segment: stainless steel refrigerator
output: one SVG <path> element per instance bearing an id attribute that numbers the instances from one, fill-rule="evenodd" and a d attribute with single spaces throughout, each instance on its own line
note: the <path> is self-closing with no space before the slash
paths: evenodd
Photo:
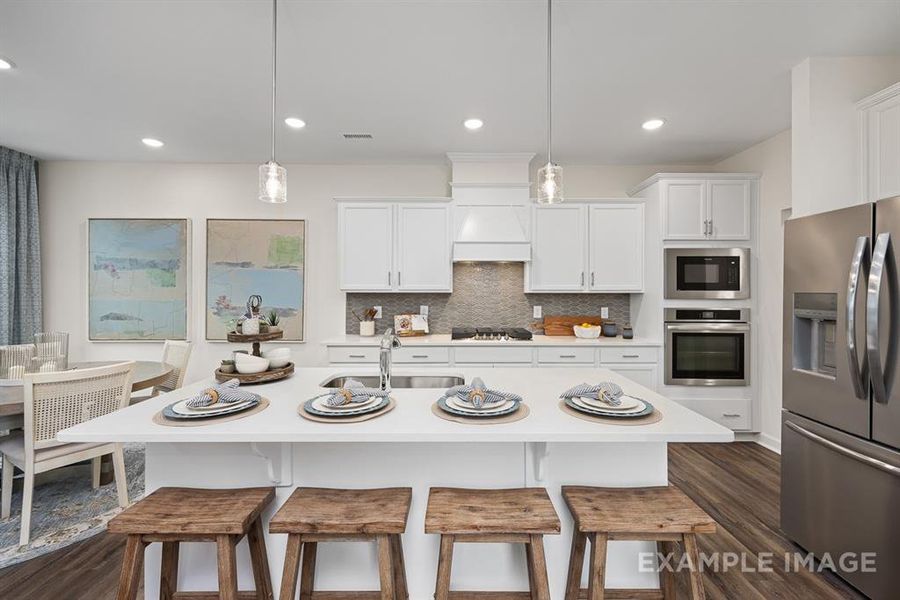
<path id="1" fill-rule="evenodd" d="M 850 562 L 838 567 L 839 575 L 871 598 L 897 598 L 900 593 L 900 364 L 900 284 L 897 267 L 900 244 L 900 197 L 788 221 L 785 226 L 781 525 L 788 538 L 821 559 L 827 554 L 836 562 L 845 553 L 875 553 L 875 572 L 863 572 Z"/>

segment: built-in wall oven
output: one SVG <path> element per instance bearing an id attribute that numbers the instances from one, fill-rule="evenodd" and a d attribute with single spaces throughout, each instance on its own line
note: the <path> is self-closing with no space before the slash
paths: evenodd
<path id="1" fill-rule="evenodd" d="M 666 281 L 665 298 L 672 299 L 745 299 L 750 297 L 750 248 L 665 248 L 665 277 Z"/>
<path id="2" fill-rule="evenodd" d="M 707 386 L 746 386 L 750 384 L 750 326 L 748 309 L 709 308 L 667 308 L 665 312 L 665 385 Z"/>

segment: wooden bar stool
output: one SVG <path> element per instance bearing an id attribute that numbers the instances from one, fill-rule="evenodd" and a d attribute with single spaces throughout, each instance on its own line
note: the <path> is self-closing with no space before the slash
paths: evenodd
<path id="1" fill-rule="evenodd" d="M 310 600 L 320 597 L 348 599 L 377 597 L 378 593 L 343 591 L 314 592 L 317 546 L 318 542 L 377 541 L 381 600 L 407 600 L 408 593 L 401 537 L 405 531 L 412 495 L 412 488 L 354 489 L 297 488 L 268 524 L 271 533 L 284 533 L 289 534 L 279 599 L 294 600 L 302 556 L 302 571 L 300 575 L 300 600 Z"/>
<path id="2" fill-rule="evenodd" d="M 159 597 L 164 600 L 218 596 L 222 600 L 246 599 L 271 600 L 273 596 L 263 530 L 260 518 L 261 512 L 274 499 L 274 488 L 222 489 L 160 488 L 109 521 L 108 531 L 128 535 L 116 600 L 135 600 L 142 572 L 145 545 L 155 542 L 162 542 L 162 561 Z M 176 592 L 180 542 L 216 542 L 218 555 L 218 592 Z M 235 546 L 245 535 L 248 539 L 256 592 L 238 592 Z"/>
<path id="3" fill-rule="evenodd" d="M 605 488 L 578 486 L 562 486 L 562 495 L 575 521 L 570 558 L 565 600 L 574 600 L 585 597 L 580 589 L 586 542 L 590 541 L 589 579 L 588 600 L 602 600 L 604 596 L 604 581 L 607 541 L 612 540 L 632 540 L 657 541 L 657 551 L 665 555 L 674 551 L 675 542 L 682 542 L 691 566 L 690 575 L 690 586 L 693 600 L 701 600 L 705 597 L 702 583 L 696 534 L 716 532 L 716 522 L 680 490 L 674 486 L 650 488 Z M 660 572 L 661 588 L 656 596 L 647 596 L 647 590 L 611 590 L 609 596 L 617 598 L 633 597 L 675 599 L 674 573 L 668 568 Z"/>
<path id="4" fill-rule="evenodd" d="M 424 531 L 429 534 L 441 534 L 441 539 L 435 596 L 436 600 L 447 600 L 454 597 L 471 598 L 480 592 L 450 592 L 450 580 L 454 543 L 521 543 L 525 545 L 531 599 L 550 600 L 548 579 L 543 544 L 543 535 L 560 533 L 560 521 L 546 490 L 542 488 L 486 489 L 430 488 Z M 495 592 L 494 597 L 502 597 L 503 592 Z"/>

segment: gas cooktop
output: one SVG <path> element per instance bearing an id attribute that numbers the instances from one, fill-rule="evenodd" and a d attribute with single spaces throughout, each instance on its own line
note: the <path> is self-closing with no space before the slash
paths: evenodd
<path id="1" fill-rule="evenodd" d="M 533 334 L 528 330 L 524 328 L 506 327 L 452 327 L 451 340 L 516 341 L 528 341 L 532 339 Z"/>

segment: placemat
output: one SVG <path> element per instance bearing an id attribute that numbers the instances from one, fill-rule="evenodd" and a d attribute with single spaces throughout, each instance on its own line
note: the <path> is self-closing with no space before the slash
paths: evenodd
<path id="1" fill-rule="evenodd" d="M 269 406 L 270 403 L 267 398 L 261 397 L 259 403 L 253 408 L 242 412 L 214 417 L 178 420 L 173 420 L 165 417 L 161 411 L 157 412 L 152 419 L 155 424 L 173 427 L 196 427 L 223 423 L 248 417 L 263 411 Z"/>
<path id="2" fill-rule="evenodd" d="M 393 410 L 396 406 L 396 402 L 394 398 L 390 397 L 388 405 L 382 409 L 370 413 L 349 417 L 340 417 L 332 418 L 315 415 L 308 413 L 304 408 L 304 403 L 299 404 L 297 412 L 300 416 L 310 421 L 331 424 L 358 423 L 379 417 Z"/>
<path id="3" fill-rule="evenodd" d="M 530 413 L 530 409 L 525 403 L 521 403 L 519 409 L 512 413 L 507 415 L 496 417 L 476 417 L 472 418 L 459 416 L 450 414 L 441 409 L 436 402 L 432 406 L 432 412 L 440 418 L 449 421 L 465 424 L 487 425 L 512 423 L 526 418 Z"/>
<path id="4" fill-rule="evenodd" d="M 654 411 L 650 414 L 642 417 L 628 418 L 609 418 L 589 415 L 578 411 L 566 405 L 564 401 L 560 401 L 558 405 L 561 410 L 574 417 L 587 421 L 597 423 L 624 426 L 633 426 L 653 424 L 659 422 L 664 418 L 658 408 L 654 407 Z"/>

